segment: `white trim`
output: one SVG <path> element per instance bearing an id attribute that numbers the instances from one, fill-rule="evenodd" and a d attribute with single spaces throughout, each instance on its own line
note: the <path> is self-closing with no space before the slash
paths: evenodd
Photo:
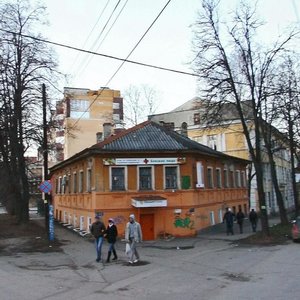
<path id="1" fill-rule="evenodd" d="M 155 169 L 153 165 L 138 165 L 137 168 L 137 189 L 140 190 L 144 191 L 146 189 L 140 189 L 140 168 L 151 168 L 151 189 L 149 190 L 155 190 Z"/>
<path id="2" fill-rule="evenodd" d="M 110 191 L 119 191 L 117 190 L 112 190 L 112 169 L 117 168 L 123 168 L 124 170 L 124 189 L 127 190 L 128 190 L 128 170 L 127 166 L 110 166 L 109 169 L 109 183 Z"/>
<path id="3" fill-rule="evenodd" d="M 197 179 L 196 188 L 202 188 L 204 187 L 203 176 L 203 167 L 202 162 L 197 162 L 196 165 L 197 175 Z"/>
<path id="4" fill-rule="evenodd" d="M 181 189 L 180 182 L 180 177 L 179 166 L 177 165 L 164 165 L 163 168 L 164 187 L 164 189 L 169 189 L 167 190 L 174 189 Z M 176 176 L 177 176 L 176 180 L 177 182 L 176 181 L 177 187 L 175 188 L 167 188 L 166 185 L 166 168 L 170 168 L 171 167 L 175 167 L 176 169 Z"/>

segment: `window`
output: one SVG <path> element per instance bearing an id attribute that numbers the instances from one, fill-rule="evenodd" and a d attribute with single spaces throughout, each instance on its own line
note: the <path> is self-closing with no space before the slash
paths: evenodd
<path id="1" fill-rule="evenodd" d="M 67 176 L 65 174 L 62 179 L 62 193 L 65 194 L 66 192 L 66 191 L 68 184 Z"/>
<path id="2" fill-rule="evenodd" d="M 219 223 L 222 223 L 223 221 L 223 210 L 221 209 L 219 209 L 218 213 L 219 211 Z"/>
<path id="3" fill-rule="evenodd" d="M 241 185 L 242 187 L 246 187 L 245 175 L 245 171 L 241 171 Z"/>
<path id="4" fill-rule="evenodd" d="M 90 229 L 92 224 L 92 219 L 93 218 L 89 217 L 87 219 L 87 228 L 90 233 Z"/>
<path id="5" fill-rule="evenodd" d="M 69 174 L 68 177 L 68 192 L 71 193 L 71 174 Z"/>
<path id="6" fill-rule="evenodd" d="M 62 191 L 62 177 L 59 177 L 59 184 L 58 191 L 61 195 Z"/>
<path id="7" fill-rule="evenodd" d="M 80 230 L 84 230 L 84 216 L 80 216 Z"/>
<path id="8" fill-rule="evenodd" d="M 241 187 L 241 181 L 240 178 L 241 180 L 240 175 L 240 171 L 235 171 L 235 179 L 236 187 Z"/>
<path id="9" fill-rule="evenodd" d="M 123 167 L 112 167 L 111 170 L 111 190 L 115 191 L 120 190 L 125 190 L 125 168 Z"/>
<path id="10" fill-rule="evenodd" d="M 211 225 L 215 225 L 215 222 L 214 211 L 210 211 L 210 223 Z"/>
<path id="11" fill-rule="evenodd" d="M 87 100 L 79 100 L 72 99 L 70 102 L 70 117 L 72 118 L 76 118 L 87 119 L 90 117 L 89 112 L 89 101 Z"/>
<path id="12" fill-rule="evenodd" d="M 196 164 L 197 176 L 197 182 L 196 186 L 197 188 L 204 187 L 203 176 L 203 166 L 201 162 L 197 162 Z"/>
<path id="13" fill-rule="evenodd" d="M 208 147 L 213 148 L 211 149 L 217 150 L 217 135 L 211 135 L 207 136 L 207 143 Z"/>
<path id="14" fill-rule="evenodd" d="M 217 188 L 221 188 L 221 171 L 218 167 L 216 170 L 216 184 Z"/>
<path id="15" fill-rule="evenodd" d="M 87 171 L 87 192 L 91 192 L 91 185 L 92 171 L 93 170 L 89 169 Z"/>
<path id="16" fill-rule="evenodd" d="M 178 182 L 178 167 L 176 166 L 165 166 L 165 188 L 168 189 L 177 189 L 178 187 L 177 180 Z"/>
<path id="17" fill-rule="evenodd" d="M 75 173 L 77 172 L 73 173 L 73 193 L 77 193 L 77 173 Z"/>
<path id="18" fill-rule="evenodd" d="M 224 174 L 224 187 L 227 188 L 229 187 L 228 182 L 228 170 L 226 169 L 225 168 L 223 172 Z"/>
<path id="19" fill-rule="evenodd" d="M 188 127 L 186 122 L 183 122 L 181 125 L 181 134 L 187 136 L 187 127 Z"/>
<path id="20" fill-rule="evenodd" d="M 113 105 L 113 109 L 119 109 L 120 107 L 120 103 L 118 103 L 114 102 Z"/>
<path id="21" fill-rule="evenodd" d="M 199 125 L 200 123 L 200 113 L 194 113 L 194 125 Z"/>
<path id="22" fill-rule="evenodd" d="M 207 176 L 208 188 L 213 188 L 213 169 L 211 168 L 207 168 Z"/>
<path id="23" fill-rule="evenodd" d="M 63 216 L 63 222 L 66 223 L 67 223 L 67 213 L 68 212 L 64 211 Z"/>
<path id="24" fill-rule="evenodd" d="M 234 186 L 234 171 L 230 171 L 230 187 L 233 188 Z"/>
<path id="25" fill-rule="evenodd" d="M 152 167 L 140 167 L 138 168 L 139 176 L 139 185 L 138 185 L 140 190 L 152 190 Z"/>
<path id="26" fill-rule="evenodd" d="M 82 193 L 83 191 L 83 184 L 84 176 L 83 171 L 80 171 L 79 176 L 79 190 L 78 188 L 79 193 Z"/>
<path id="27" fill-rule="evenodd" d="M 56 189 L 55 190 L 57 195 L 59 192 L 59 180 L 57 177 L 55 180 L 55 185 Z"/>

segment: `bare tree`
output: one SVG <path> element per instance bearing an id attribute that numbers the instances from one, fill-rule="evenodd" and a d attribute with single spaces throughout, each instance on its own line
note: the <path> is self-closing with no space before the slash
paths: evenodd
<path id="1" fill-rule="evenodd" d="M 276 77 L 276 85 L 280 88 L 280 92 L 274 95 L 273 100 L 277 112 L 276 117 L 279 129 L 286 134 L 288 141 L 287 145 L 291 154 L 290 160 L 292 173 L 291 178 L 293 190 L 295 209 L 295 214 L 298 215 L 300 211 L 296 186 L 295 171 L 295 159 L 300 142 L 300 135 L 299 131 L 300 125 L 300 88 L 298 83 L 300 79 L 299 57 L 294 53 L 289 52 L 284 58 L 282 63 L 278 69 L 278 74 Z"/>
<path id="2" fill-rule="evenodd" d="M 197 54 L 195 61 L 195 71 L 199 73 L 201 87 L 207 87 L 204 91 L 205 98 L 210 103 L 209 107 L 218 107 L 220 112 L 226 103 L 233 103 L 241 122 L 251 159 L 254 165 L 257 183 L 258 196 L 261 213 L 262 230 L 265 234 L 269 234 L 268 219 L 266 208 L 266 201 L 263 180 L 263 156 L 262 145 L 263 141 L 262 128 L 265 124 L 263 117 L 266 84 L 273 71 L 278 56 L 297 33 L 293 32 L 270 48 L 264 50 L 262 46 L 255 42 L 256 30 L 263 24 L 256 18 L 255 9 L 243 2 L 239 8 L 232 16 L 231 26 L 223 28 L 218 16 L 218 9 L 219 1 L 211 0 L 202 0 L 203 9 L 195 26 L 195 50 Z M 286 223 L 286 217 L 282 212 L 281 220 Z"/>
<path id="3" fill-rule="evenodd" d="M 143 85 L 137 86 L 131 85 L 123 92 L 124 102 L 124 114 L 126 126 L 129 127 L 136 125 L 141 122 L 147 120 L 148 115 L 154 114 L 157 109 L 158 105 L 158 92 L 154 88 L 147 85 Z"/>
<path id="4" fill-rule="evenodd" d="M 42 130 L 41 105 L 41 87 L 42 83 L 46 83 L 55 78 L 55 73 L 56 63 L 53 57 L 53 52 L 39 39 L 41 36 L 33 31 L 37 25 L 41 25 L 45 14 L 45 8 L 41 6 L 32 8 L 27 0 L 14 0 L 16 1 L 6 3 L 0 6 L 0 57 L 1 63 L 0 68 L 0 114 L 1 140 L 3 144 L 1 148 L 1 159 L 6 170 L 6 175 L 9 179 L 10 184 L 13 188 L 14 193 L 12 211 L 17 215 L 17 219 L 20 223 L 29 221 L 28 209 L 29 199 L 29 193 L 28 180 L 26 172 L 26 163 L 24 155 L 27 149 L 35 142 L 40 140 Z"/>

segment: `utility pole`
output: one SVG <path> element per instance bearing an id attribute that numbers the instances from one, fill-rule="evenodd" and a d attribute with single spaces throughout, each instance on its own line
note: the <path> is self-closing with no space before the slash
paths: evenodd
<path id="1" fill-rule="evenodd" d="M 43 119 L 43 149 L 44 177 L 44 182 L 47 182 L 49 180 L 48 169 L 48 144 L 47 139 L 48 133 L 47 116 L 46 105 L 47 107 L 46 96 L 46 88 L 44 83 L 42 87 Z M 49 240 L 53 240 L 54 238 L 53 217 L 53 209 L 51 201 L 51 194 L 46 190 L 44 193 L 44 197 L 45 219 L 45 224 Z M 49 211 L 51 212 L 50 215 L 51 218 L 49 218 Z"/>

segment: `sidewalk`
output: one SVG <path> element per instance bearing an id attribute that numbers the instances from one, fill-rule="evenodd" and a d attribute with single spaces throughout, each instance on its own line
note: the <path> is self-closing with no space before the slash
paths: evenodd
<path id="1" fill-rule="evenodd" d="M 172 238 L 168 240 L 163 240 L 163 239 L 152 241 L 147 241 L 143 242 L 143 247 L 150 247 L 164 249 L 186 249 L 193 248 L 195 244 L 201 240 L 220 240 L 232 242 L 249 237 L 249 236 L 253 235 L 251 225 L 248 219 L 245 219 L 243 229 L 244 234 L 240 234 L 238 226 L 235 222 L 234 227 L 234 235 L 226 235 L 226 225 L 222 223 L 209 227 L 200 231 L 195 237 L 183 238 Z M 271 227 L 276 224 L 280 223 L 280 217 L 273 217 L 269 219 L 269 226 Z M 261 230 L 261 223 L 259 220 L 257 228 L 257 232 Z"/>
<path id="2" fill-rule="evenodd" d="M 249 220 L 245 218 L 243 229 L 244 234 L 240 234 L 238 226 L 235 222 L 234 227 L 234 235 L 226 235 L 226 225 L 222 223 L 211 226 L 200 231 L 197 236 L 191 237 L 172 237 L 168 239 L 159 239 L 152 241 L 145 241 L 139 246 L 145 248 L 154 248 L 170 250 L 175 249 L 187 249 L 194 248 L 196 243 L 202 240 L 221 240 L 230 242 L 234 242 L 248 237 L 253 234 Z M 56 237 L 60 240 L 64 240 L 63 234 L 64 230 L 68 232 L 72 232 L 74 234 L 74 238 L 77 237 L 82 240 L 87 242 L 91 242 L 93 240 L 87 236 L 80 236 L 77 232 L 70 228 L 64 226 L 58 223 L 55 223 L 55 227 L 59 227 L 61 229 L 56 231 Z M 269 226 L 271 227 L 276 224 L 280 223 L 280 217 L 273 217 L 269 219 Z M 44 226 L 44 218 L 37 218 L 33 217 L 40 225 Z M 257 228 L 257 232 L 261 230 L 261 223 L 259 220 Z"/>

